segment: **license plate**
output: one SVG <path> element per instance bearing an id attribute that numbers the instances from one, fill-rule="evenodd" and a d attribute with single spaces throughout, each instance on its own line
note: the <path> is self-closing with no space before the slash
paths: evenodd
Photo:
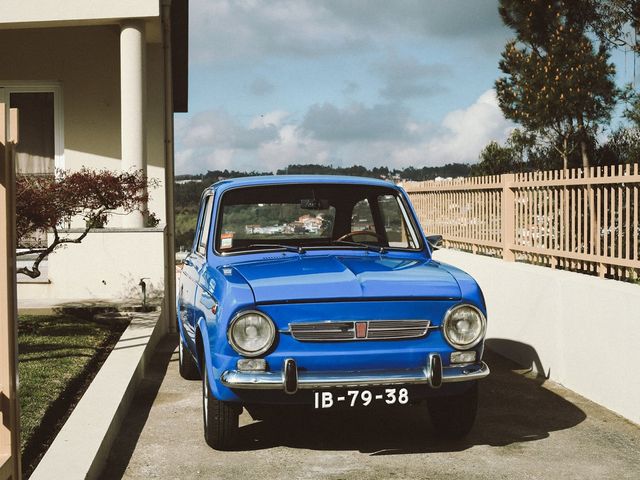
<path id="1" fill-rule="evenodd" d="M 409 403 L 409 391 L 405 388 L 387 388 L 381 391 L 361 390 L 350 390 L 337 392 L 331 391 L 318 391 L 314 392 L 314 409 L 325 409 L 335 407 L 364 407 L 378 405 L 405 405 Z"/>

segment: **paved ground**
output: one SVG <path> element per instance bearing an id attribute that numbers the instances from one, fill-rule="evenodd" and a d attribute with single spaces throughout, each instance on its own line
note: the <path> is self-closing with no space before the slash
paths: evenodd
<path id="1" fill-rule="evenodd" d="M 426 409 L 419 406 L 398 410 L 382 410 L 324 414 L 282 413 L 270 421 L 256 422 L 245 412 L 241 418 L 242 447 L 236 452 L 220 452 L 210 449 L 202 439 L 201 424 L 200 383 L 181 380 L 178 373 L 176 340 L 175 336 L 163 342 L 156 353 L 154 370 L 145 379 L 109 459 L 103 478 L 222 479 L 393 479 L 486 478 L 611 479 L 640 479 L 640 427 L 551 382 L 529 378 L 500 356 L 486 356 L 493 373 L 482 383 L 480 413 L 474 430 L 464 442 L 445 443 L 434 438 Z"/>

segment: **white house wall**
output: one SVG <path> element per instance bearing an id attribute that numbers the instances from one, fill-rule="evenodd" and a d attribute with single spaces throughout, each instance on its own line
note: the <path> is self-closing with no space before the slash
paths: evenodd
<path id="1" fill-rule="evenodd" d="M 481 286 L 487 303 L 488 317 L 487 346 L 527 367 L 531 367 L 547 377 L 635 422 L 640 424 L 640 383 L 637 372 L 637 347 L 640 343 L 640 286 L 631 284 L 521 263 L 507 262 L 494 258 L 451 250 L 442 250 L 435 253 L 434 258 L 459 267 L 475 277 Z"/>
<path id="2" fill-rule="evenodd" d="M 49 283 L 22 283 L 18 285 L 18 297 L 20 301 L 35 300 L 39 302 L 50 300 L 54 303 L 63 303 L 67 301 L 89 300 L 93 301 L 100 300 L 141 299 L 140 279 L 145 278 L 149 295 L 162 296 L 163 292 L 164 265 L 163 258 L 163 229 L 122 230 L 114 229 L 104 229 L 92 232 L 80 243 L 57 249 L 48 259 Z"/>
<path id="3" fill-rule="evenodd" d="M 160 17 L 160 0 L 3 0 L 0 12 L 0 23 L 17 24 L 30 24 L 38 22 L 52 22 L 105 21 L 122 18 L 143 17 Z"/>
<path id="4" fill-rule="evenodd" d="M 55 83 L 60 84 L 63 100 L 64 167 L 74 171 L 84 166 L 101 169 L 121 170 L 119 43 L 120 30 L 117 25 L 84 27 L 46 28 L 23 30 L 0 30 L 0 42 L 5 48 L 0 49 L 0 84 L 26 82 Z M 162 182 L 159 187 L 151 191 L 150 211 L 155 213 L 164 224 L 164 172 L 163 61 L 161 44 L 147 44 L 147 106 L 146 123 L 148 176 Z M 115 227 L 119 226 L 119 217 L 114 217 L 109 225 Z M 68 6 L 65 1 L 55 4 Z"/>

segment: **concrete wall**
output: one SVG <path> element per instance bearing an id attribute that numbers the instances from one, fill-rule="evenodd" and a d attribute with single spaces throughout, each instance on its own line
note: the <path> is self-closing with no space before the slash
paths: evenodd
<path id="1" fill-rule="evenodd" d="M 459 267 L 475 277 L 484 292 L 488 310 L 487 346 L 523 365 L 532 367 L 549 378 L 631 420 L 640 424 L 640 378 L 636 368 L 640 343 L 640 286 L 520 263 L 505 262 L 499 259 L 450 250 L 440 250 L 435 253 L 434 259 Z"/>
<path id="2" fill-rule="evenodd" d="M 0 30 L 0 45 L 4 46 L 0 51 L 0 87 L 16 85 L 22 82 L 53 83 L 60 84 L 63 100 L 64 168 L 74 170 L 85 166 L 98 169 L 105 168 L 116 171 L 121 169 L 120 92 L 119 41 L 120 29 L 118 25 L 103 26 Z M 161 44 L 151 43 L 147 45 L 147 142 L 148 176 L 161 181 L 160 186 L 151 191 L 150 211 L 155 213 L 164 224 L 164 117 L 163 60 Z M 111 218 L 109 226 L 115 227 L 119 226 L 120 217 Z M 55 2 L 60 5 L 66 2 Z"/>
<path id="3" fill-rule="evenodd" d="M 164 243 L 164 233 L 162 229 L 124 230 L 112 229 L 93 230 L 80 244 L 71 244 L 56 250 L 48 258 L 48 278 L 50 283 L 22 283 L 18 285 L 18 296 L 21 301 L 33 299 L 39 302 L 48 298 L 62 304 L 66 300 L 113 300 L 133 298 L 141 298 L 141 291 L 138 284 L 141 278 L 146 277 L 148 295 L 163 295 L 164 275 L 163 249 Z"/>

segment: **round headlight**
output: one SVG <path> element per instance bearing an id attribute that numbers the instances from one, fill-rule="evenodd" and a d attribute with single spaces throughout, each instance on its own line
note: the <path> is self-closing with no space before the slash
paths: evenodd
<path id="1" fill-rule="evenodd" d="M 228 329 L 228 339 L 232 347 L 239 353 L 245 356 L 252 357 L 260 355 L 268 350 L 272 345 L 275 339 L 275 327 L 272 321 L 265 315 L 257 311 L 245 311 L 237 315 L 231 322 Z"/>
<path id="2" fill-rule="evenodd" d="M 443 331 L 445 338 L 449 344 L 458 349 L 466 349 L 471 348 L 479 343 L 482 339 L 485 333 L 486 325 L 486 320 L 482 312 L 472 305 L 465 304 L 454 307 L 447 312 L 443 325 Z"/>

